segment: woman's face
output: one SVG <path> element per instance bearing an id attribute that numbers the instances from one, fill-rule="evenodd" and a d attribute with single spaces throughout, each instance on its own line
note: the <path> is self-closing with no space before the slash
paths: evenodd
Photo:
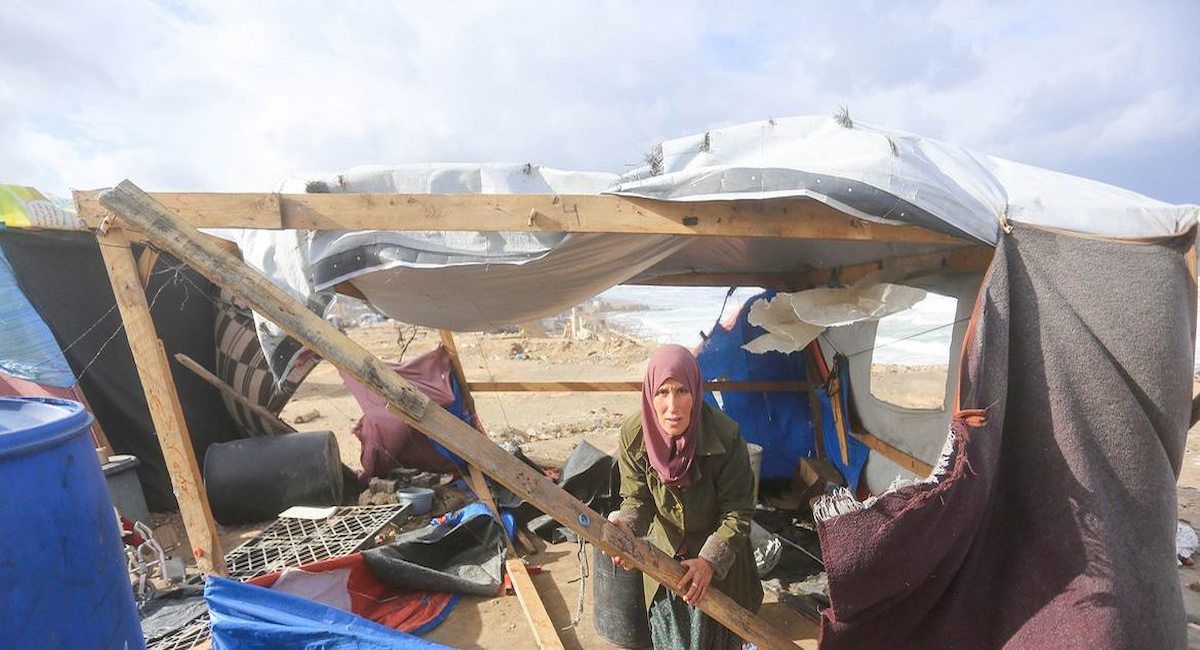
<path id="1" fill-rule="evenodd" d="M 653 402 L 656 417 L 661 429 L 671 436 L 679 436 L 686 432 L 690 423 L 694 401 L 694 396 L 685 385 L 673 378 L 669 378 L 663 382 L 654 395 Z"/>

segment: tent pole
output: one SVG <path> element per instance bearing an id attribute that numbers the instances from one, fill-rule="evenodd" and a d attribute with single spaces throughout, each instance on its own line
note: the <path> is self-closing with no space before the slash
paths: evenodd
<path id="1" fill-rule="evenodd" d="M 190 357 L 182 353 L 177 353 L 173 356 L 179 364 L 191 371 L 203 380 L 249 410 L 275 429 L 278 434 L 294 433 L 296 429 L 265 408 L 255 403 L 231 387 Z"/>
<path id="2" fill-rule="evenodd" d="M 124 232 L 116 227 L 97 232 L 98 243 L 106 267 L 160 445 L 162 449 L 197 568 L 204 573 L 224 574 L 226 569 L 224 558 L 192 443 L 162 342 L 157 336 L 135 260 Z"/>
<path id="3" fill-rule="evenodd" d="M 511 542 L 505 537 L 506 566 L 513 589 L 524 612 L 538 646 L 542 650 L 560 650 L 564 647 L 529 575 L 524 561 L 517 556 Z M 481 424 L 465 374 L 452 332 L 445 329 L 438 329 L 441 342 L 449 357 L 454 374 L 463 396 L 464 407 L 477 425 Z M 476 494 L 486 505 L 498 522 L 502 523 L 499 511 L 483 473 L 475 463 L 469 465 L 470 480 Z"/>
<path id="4" fill-rule="evenodd" d="M 621 530 L 531 468 L 493 444 L 483 444 L 479 432 L 440 407 L 374 356 L 232 255 L 202 236 L 199 232 L 128 180 L 101 195 L 99 203 L 141 230 L 155 246 L 185 262 L 291 334 L 297 340 L 386 399 L 398 413 L 416 429 L 433 438 L 606 553 L 627 557 L 630 563 L 666 586 L 677 586 L 685 571 L 680 564 L 652 545 Z M 699 608 L 737 635 L 763 648 L 796 647 L 790 638 L 716 589 L 710 589 L 700 601 Z"/>

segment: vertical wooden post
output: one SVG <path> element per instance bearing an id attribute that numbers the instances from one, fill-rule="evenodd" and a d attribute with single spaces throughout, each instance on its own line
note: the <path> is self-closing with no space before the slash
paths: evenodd
<path id="1" fill-rule="evenodd" d="M 120 229 L 113 228 L 105 232 L 97 232 L 98 241 L 153 421 L 197 567 L 201 572 L 225 574 L 225 562 L 192 444 L 163 346 L 156 333 L 137 266 L 126 236 Z"/>
<path id="2" fill-rule="evenodd" d="M 847 420 L 848 414 L 843 411 L 842 391 L 845 389 L 838 375 L 834 373 L 829 382 L 829 394 L 833 416 L 839 444 L 840 455 L 843 465 L 849 465 L 848 450 L 848 424 Z"/>
<path id="3" fill-rule="evenodd" d="M 438 329 L 439 335 L 443 346 L 446 350 L 450 360 L 453 372 L 462 394 L 464 407 L 476 425 L 479 421 L 475 405 L 456 346 L 452 331 L 442 329 Z M 485 479 L 485 475 L 473 464 L 469 464 L 469 479 L 476 494 L 485 504 L 493 514 L 498 522 L 501 522 L 500 513 Z M 516 557 L 511 545 L 506 538 L 506 555 L 511 559 Z M 484 431 L 479 432 L 485 436 Z"/>
<path id="4" fill-rule="evenodd" d="M 523 561 L 517 557 L 512 545 L 506 538 L 506 567 L 514 590 L 534 634 L 535 640 L 541 650 L 562 650 L 563 646 L 559 637 Z M 457 349 L 452 332 L 440 328 L 439 333 L 442 344 L 450 358 L 452 369 L 462 392 L 464 406 L 472 418 L 478 423 L 478 418 L 474 402 Z M 477 495 L 487 506 L 500 523 L 500 514 L 482 471 L 475 464 L 469 464 L 471 483 Z M 493 444 L 489 439 L 485 444 Z"/>

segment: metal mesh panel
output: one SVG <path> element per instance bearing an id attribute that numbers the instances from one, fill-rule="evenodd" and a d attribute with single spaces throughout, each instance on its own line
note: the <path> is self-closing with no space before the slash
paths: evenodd
<path id="1" fill-rule="evenodd" d="M 346 555 L 361 550 L 369 545 L 377 534 L 400 514 L 404 506 L 393 504 L 378 506 L 342 507 L 326 520 L 279 519 L 244 544 L 225 555 L 229 578 L 244 581 L 291 567 L 295 567 Z M 175 632 L 148 643 L 147 650 L 186 650 L 208 639 L 210 635 L 209 618 L 206 612 Z"/>

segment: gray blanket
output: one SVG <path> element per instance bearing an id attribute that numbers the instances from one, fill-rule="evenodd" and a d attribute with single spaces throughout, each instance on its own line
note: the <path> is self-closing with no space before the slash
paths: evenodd
<path id="1" fill-rule="evenodd" d="M 828 570 L 831 607 L 822 615 L 822 647 L 992 648 L 996 647 L 1185 648 L 1186 625 L 1175 565 L 1176 479 L 1180 470 L 1190 410 L 1196 289 L 1186 268 L 1185 253 L 1196 234 L 1160 241 L 1118 242 L 1017 226 L 1001 240 L 968 332 L 949 447 L 936 479 L 901 488 L 865 507 L 830 503 L 834 515 L 818 524 Z"/>

